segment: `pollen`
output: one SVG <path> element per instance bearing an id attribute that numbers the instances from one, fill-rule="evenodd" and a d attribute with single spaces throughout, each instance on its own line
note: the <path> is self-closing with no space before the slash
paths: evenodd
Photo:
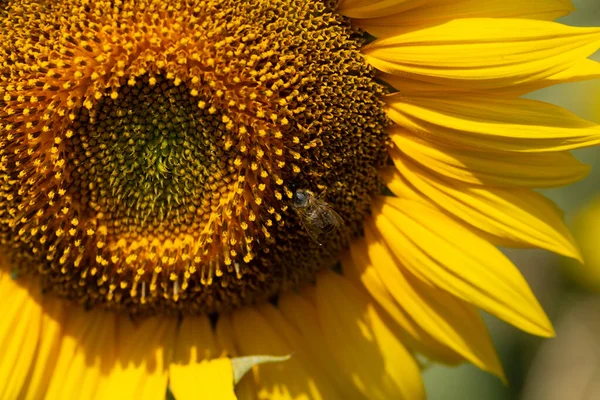
<path id="1" fill-rule="evenodd" d="M 193 314 L 225 311 L 272 296 L 285 289 L 312 281 L 318 269 L 330 266 L 352 237 L 360 234 L 371 196 L 381 188 L 376 170 L 386 163 L 387 122 L 381 97 L 384 91 L 359 53 L 364 36 L 334 11 L 335 1 L 255 0 L 205 0 L 194 6 L 188 1 L 128 0 L 113 2 L 69 0 L 9 0 L 0 13 L 0 240 L 19 268 L 19 275 L 38 275 L 47 290 L 84 304 L 142 314 L 179 312 Z M 317 243 L 290 205 L 298 187 L 315 193 L 341 216 L 345 224 Z"/>

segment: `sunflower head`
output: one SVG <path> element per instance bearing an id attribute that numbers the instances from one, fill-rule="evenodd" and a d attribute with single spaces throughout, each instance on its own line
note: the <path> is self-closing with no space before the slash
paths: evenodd
<path id="1" fill-rule="evenodd" d="M 363 37 L 333 10 L 333 2 L 258 1 L 205 1 L 192 7 L 185 1 L 108 3 L 75 1 L 11 3 L 4 12 L 0 28 L 3 45 L 0 51 L 0 87 L 1 147 L 0 228 L 2 241 L 15 261 L 19 274 L 39 274 L 47 289 L 88 305 L 101 304 L 134 312 L 177 309 L 192 313 L 221 311 L 276 294 L 282 289 L 313 280 L 317 270 L 334 262 L 341 248 L 359 232 L 372 194 L 379 189 L 377 170 L 385 163 L 388 121 L 380 97 L 383 91 L 359 53 Z M 297 190 L 312 192 L 342 217 L 344 224 L 315 240 L 292 205 Z"/>

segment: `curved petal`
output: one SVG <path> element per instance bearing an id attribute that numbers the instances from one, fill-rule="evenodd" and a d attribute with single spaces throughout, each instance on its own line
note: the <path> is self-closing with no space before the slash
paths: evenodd
<path id="1" fill-rule="evenodd" d="M 411 318 L 409 310 L 403 307 L 404 302 L 397 302 L 388 290 L 367 254 L 367 244 L 364 238 L 357 238 L 351 245 L 351 257 L 344 255 L 341 260 L 344 276 L 359 287 L 363 286 L 377 303 L 400 329 L 396 329 L 396 336 L 409 348 L 433 360 L 448 364 L 458 364 L 465 361 L 464 357 L 458 354 L 445 343 L 438 341 L 430 335 L 416 322 Z"/>
<path id="2" fill-rule="evenodd" d="M 432 285 L 436 286 L 489 312 L 527 332 L 542 336 L 552 336 L 554 332 L 549 321 L 523 277 L 510 261 L 493 246 L 468 230 L 444 214 L 431 208 L 418 203 L 390 197 L 378 198 L 374 206 L 374 218 L 377 229 L 393 253 L 413 275 Z"/>
<path id="3" fill-rule="evenodd" d="M 419 367 L 412 356 L 388 327 L 368 298 L 340 276 L 330 271 L 324 271 L 317 277 L 316 298 L 318 315 L 327 342 L 342 369 L 351 375 L 356 386 L 370 399 L 424 399 L 424 390 Z"/>
<path id="4" fill-rule="evenodd" d="M 48 384 L 45 399 L 63 399 L 94 398 L 102 387 L 102 373 L 115 362 L 115 348 L 116 314 L 97 309 L 88 311 L 76 304 L 72 304 L 69 308 L 66 320 L 63 325 L 63 333 L 56 363 L 53 368 L 52 376 Z M 166 379 L 163 386 L 166 393 Z"/>
<path id="5" fill-rule="evenodd" d="M 302 396 L 308 396 L 315 399 L 324 399 L 323 394 L 314 379 L 309 369 L 296 357 L 292 356 L 290 360 L 280 363 L 263 364 L 256 367 L 257 399 L 295 399 Z M 285 355 L 294 354 L 294 348 L 271 327 L 266 319 L 255 309 L 250 307 L 243 309 L 237 310 L 231 314 L 236 341 L 242 354 L 247 355 L 258 354 Z"/>
<path id="6" fill-rule="evenodd" d="M 338 2 L 337 11 L 341 14 L 353 18 L 376 18 L 398 13 L 418 6 L 431 0 L 341 0 Z"/>
<path id="7" fill-rule="evenodd" d="M 484 323 L 475 307 L 451 295 L 445 291 L 430 287 L 402 270 L 397 260 L 392 255 L 373 225 L 372 221 L 368 221 L 365 227 L 365 239 L 368 244 L 367 255 L 369 261 L 375 268 L 388 290 L 395 298 L 398 303 L 402 304 L 414 320 L 430 335 L 451 348 L 475 365 L 504 379 L 503 370 Z"/>
<path id="8" fill-rule="evenodd" d="M 102 375 L 95 398 L 99 399 L 136 398 L 164 400 L 166 392 L 171 352 L 174 347 L 177 320 L 173 318 L 160 317 L 150 318 L 137 322 L 132 321 L 128 316 L 118 315 L 116 322 L 116 331 L 113 350 L 115 355 L 115 362 Z M 102 348 L 103 353 L 110 352 L 111 348 Z"/>
<path id="9" fill-rule="evenodd" d="M 541 79 L 521 84 L 513 84 L 490 89 L 483 89 L 482 91 L 488 94 L 510 96 L 517 97 L 533 91 L 554 85 L 570 82 L 575 82 L 600 78 L 600 63 L 596 61 L 588 59 L 583 59 L 576 62 L 564 70 L 557 73 Z M 411 94 L 434 93 L 443 97 L 445 93 L 452 92 L 468 92 L 476 89 L 469 90 L 460 86 L 451 86 L 440 83 L 436 83 L 419 80 L 413 78 L 405 75 L 396 75 L 384 73 L 380 73 L 379 78 L 383 80 L 397 90 L 405 94 Z"/>
<path id="10" fill-rule="evenodd" d="M 220 358 L 184 365 L 172 365 L 170 369 L 171 377 L 170 387 L 176 400 L 207 399 L 232 400 L 237 400 L 234 391 L 234 382 L 232 364 L 230 358 Z"/>
<path id="11" fill-rule="evenodd" d="M 41 333 L 34 358 L 35 362 L 31 366 L 31 371 L 27 378 L 23 383 L 20 394 L 18 398 L 30 400 L 39 399 L 45 399 L 49 383 L 52 377 L 58 356 L 60 345 L 62 338 L 62 326 L 66 318 L 66 314 L 64 305 L 64 301 L 49 295 L 43 299 L 43 306 L 44 312 L 42 316 L 41 327 Z"/>
<path id="12" fill-rule="evenodd" d="M 560 152 L 525 154 L 513 153 L 491 153 L 459 149 L 430 143 L 400 128 L 391 129 L 389 133 L 396 147 L 388 150 L 395 164 L 400 165 L 404 159 L 409 159 L 437 175 L 457 181 L 475 185 L 506 187 L 553 187 L 565 185 L 583 179 L 589 172 L 589 167 L 583 164 L 568 152 Z"/>
<path id="13" fill-rule="evenodd" d="M 393 121 L 411 131 L 428 132 L 435 139 L 465 147 L 484 149 L 489 151 L 522 152 L 528 153 L 571 150 L 600 143 L 600 126 L 580 118 L 563 108 L 551 104 L 529 99 L 500 97 L 479 93 L 461 93 L 450 97 L 429 96 L 424 94 L 407 96 L 396 94 L 387 97 L 388 114 Z"/>
<path id="14" fill-rule="evenodd" d="M 507 189 L 487 186 L 476 186 L 444 180 L 429 173 L 408 160 L 395 157 L 395 164 L 401 174 L 413 186 L 450 215 L 492 235 L 517 243 L 541 248 L 580 260 L 581 256 L 572 236 L 563 222 L 562 213 L 550 200 L 532 190 L 512 188 Z"/>
<path id="15" fill-rule="evenodd" d="M 300 332 L 289 322 L 285 319 L 280 311 L 270 304 L 266 303 L 258 307 L 258 310 L 274 331 L 281 335 L 290 345 L 294 350 L 292 356 L 298 360 L 310 374 L 315 383 L 321 398 L 328 399 L 343 398 L 341 388 L 336 386 L 329 376 L 327 372 L 317 358 L 313 357 Z"/>
<path id="16" fill-rule="evenodd" d="M 0 322 L 0 367 L 0 399 L 11 400 L 17 398 L 21 390 L 27 390 L 25 383 L 31 369 L 35 369 L 37 363 L 35 359 L 38 350 L 39 342 L 43 342 L 52 337 L 54 332 L 48 332 L 47 336 L 43 330 L 43 310 L 37 299 L 31 292 L 40 290 L 39 285 L 30 284 L 23 286 L 14 281 L 10 274 L 0 269 L 0 297 L 2 301 L 3 316 Z M 39 394 L 29 398 L 40 398 Z M 46 360 L 39 360 L 43 363 Z"/>
<path id="17" fill-rule="evenodd" d="M 207 317 L 187 317 L 182 320 L 177 332 L 177 338 L 174 344 L 174 354 L 173 359 L 169 366 L 169 385 L 173 393 L 178 400 L 197 398 L 234 398 L 233 378 L 231 364 L 228 358 L 210 360 L 218 356 L 219 352 L 210 322 Z M 232 376 L 228 381 L 227 373 Z"/>
<path id="18" fill-rule="evenodd" d="M 239 356 L 240 352 L 235 342 L 235 337 L 231 315 L 229 314 L 220 314 L 217 321 L 215 337 L 222 354 L 230 357 Z M 255 377 L 256 368 L 253 368 L 252 370 L 245 374 L 235 387 L 235 392 L 239 400 L 254 400 L 258 398 Z"/>
<path id="19" fill-rule="evenodd" d="M 504 87 L 539 80 L 564 70 L 578 61 L 586 58 L 595 52 L 600 45 L 600 28 L 577 28 L 551 22 L 505 18 L 468 18 L 454 20 L 435 26 L 377 40 L 362 49 L 366 61 L 381 71 L 393 74 L 405 74 L 421 80 L 469 89 Z"/>
<path id="20" fill-rule="evenodd" d="M 329 375 L 332 382 L 335 382 L 336 386 L 340 393 L 342 398 L 360 398 L 360 395 L 353 386 L 350 377 L 343 372 L 332 356 L 331 351 L 324 340 L 324 334 L 321 326 L 319 325 L 317 312 L 314 306 L 302 297 L 292 292 L 288 292 L 281 295 L 278 301 L 278 307 L 281 311 L 282 316 L 291 324 L 296 328 L 299 334 L 297 341 L 300 346 L 310 353 L 310 357 Z"/>
<path id="21" fill-rule="evenodd" d="M 483 2 L 479 0 L 430 0 L 422 5 L 402 12 L 377 18 L 359 19 L 354 23 L 376 37 L 385 37 L 416 29 L 422 29 L 426 27 L 443 23 L 452 20 L 462 18 L 476 18 L 480 17 L 495 18 L 524 18 L 531 19 L 552 20 L 566 15 L 574 9 L 570 0 L 556 0 L 534 1 L 525 2 L 521 0 L 487 0 Z"/>

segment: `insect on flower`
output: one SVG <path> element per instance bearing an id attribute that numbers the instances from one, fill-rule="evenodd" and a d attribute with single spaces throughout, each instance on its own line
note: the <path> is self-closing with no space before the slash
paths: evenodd
<path id="1" fill-rule="evenodd" d="M 344 220 L 341 217 L 323 198 L 323 194 L 317 196 L 311 191 L 302 189 L 298 189 L 294 191 L 292 199 L 292 206 L 298 215 L 301 223 L 306 232 L 320 245 L 323 245 L 319 239 L 324 235 L 330 233 L 339 228 Z"/>

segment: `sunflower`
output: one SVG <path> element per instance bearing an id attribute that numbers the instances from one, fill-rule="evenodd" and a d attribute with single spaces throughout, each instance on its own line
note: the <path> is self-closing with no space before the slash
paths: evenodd
<path id="1" fill-rule="evenodd" d="M 429 361 L 451 364 L 469 362 L 504 379 L 501 365 L 477 309 L 488 312 L 534 335 L 553 336 L 553 328 L 523 278 L 495 246 L 540 247 L 576 259 L 580 256 L 557 208 L 532 188 L 554 187 L 581 179 L 589 170 L 567 151 L 600 143 L 600 128 L 556 106 L 520 97 L 527 92 L 555 84 L 599 77 L 600 65 L 586 58 L 600 46 L 600 28 L 573 28 L 550 21 L 571 11 L 570 1 L 464 0 L 238 0 L 170 1 L 8 0 L 0 10 L 0 294 L 4 311 L 0 325 L 0 399 L 164 398 L 168 387 L 176 398 L 343 399 L 417 399 L 425 396 L 420 372 Z"/>

